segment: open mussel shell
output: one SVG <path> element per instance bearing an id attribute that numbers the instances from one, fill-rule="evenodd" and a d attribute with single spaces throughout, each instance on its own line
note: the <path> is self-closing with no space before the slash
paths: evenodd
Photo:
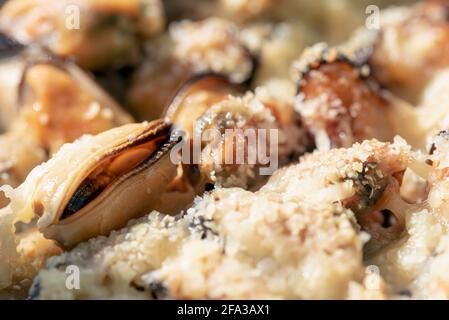
<path id="1" fill-rule="evenodd" d="M 239 95 L 244 94 L 245 86 L 233 83 L 224 75 L 214 74 L 210 73 L 195 76 L 185 83 L 177 93 L 171 103 L 167 108 L 164 114 L 176 127 L 183 130 L 190 136 L 193 132 L 193 127 L 196 122 L 212 105 L 221 101 L 229 95 Z"/>
<path id="2" fill-rule="evenodd" d="M 20 82 L 18 96 L 18 103 L 21 108 L 21 112 L 38 144 L 51 152 L 55 152 L 62 144 L 73 141 L 84 134 L 96 134 L 124 124 L 133 122 L 132 117 L 125 112 L 103 89 L 98 86 L 90 76 L 71 61 L 55 57 L 45 49 L 34 47 L 24 52 L 24 59 L 26 63 Z"/>
<path id="3" fill-rule="evenodd" d="M 161 196 L 176 175 L 176 165 L 170 160 L 170 150 L 180 139 L 171 132 L 171 124 L 160 120 L 150 123 L 130 124 L 104 132 L 96 136 L 86 136 L 71 144 L 66 145 L 47 163 L 33 170 L 24 185 L 31 183 L 32 195 L 22 210 L 31 210 L 33 214 L 39 216 L 38 227 L 45 237 L 56 240 L 66 248 L 95 236 L 108 234 L 113 230 L 124 226 L 131 219 L 138 217 L 161 207 Z"/>

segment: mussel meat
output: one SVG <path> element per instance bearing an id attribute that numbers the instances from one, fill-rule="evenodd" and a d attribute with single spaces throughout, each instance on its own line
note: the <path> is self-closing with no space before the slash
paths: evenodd
<path id="1" fill-rule="evenodd" d="M 356 142 L 360 142 L 366 139 L 376 138 L 381 141 L 392 141 L 395 134 L 390 112 L 391 102 L 383 96 L 377 83 L 369 76 L 369 68 L 365 66 L 358 66 L 338 50 L 321 45 L 317 45 L 306 51 L 301 59 L 296 64 L 296 69 L 298 73 L 296 80 L 298 85 L 296 108 L 301 115 L 305 125 L 314 137 L 316 145 L 319 149 L 327 149 L 337 147 L 350 147 Z"/>
<path id="2" fill-rule="evenodd" d="M 131 219 L 147 213 L 154 209 L 164 211 L 161 195 L 176 175 L 176 165 L 172 163 L 169 152 L 179 139 L 175 134 L 171 135 L 171 124 L 160 120 L 149 123 L 130 124 L 107 131 L 96 136 L 86 136 L 71 144 L 64 145 L 50 161 L 34 169 L 20 187 L 14 190 L 6 190 L 6 195 L 11 198 L 11 209 L 20 216 L 39 217 L 37 225 L 45 237 L 56 240 L 64 247 L 69 247 L 96 235 L 106 235 L 112 230 L 122 227 Z"/>
<path id="3" fill-rule="evenodd" d="M 132 118 L 105 92 L 83 71 L 74 64 L 68 61 L 63 61 L 50 55 L 32 52 L 28 58 L 28 62 L 22 76 L 19 94 L 19 102 L 23 118 L 30 129 L 30 133 L 40 146 L 52 153 L 58 150 L 62 144 L 73 141 L 84 134 L 96 134 L 127 123 L 133 122 Z"/>
<path id="4" fill-rule="evenodd" d="M 176 126 L 184 131 L 190 136 L 193 134 L 193 127 L 197 119 L 214 104 L 223 100 L 229 95 L 242 95 L 244 92 L 244 87 L 241 85 L 233 84 L 224 76 L 216 74 L 205 74 L 194 77 L 185 84 L 176 95 L 174 99 L 165 112 L 165 116 Z"/>
<path id="5" fill-rule="evenodd" d="M 274 82 L 258 88 L 252 93 L 244 94 L 245 86 L 233 83 L 223 75 L 207 74 L 192 78 L 178 93 L 165 113 L 167 118 L 179 129 L 184 130 L 188 148 L 184 149 L 182 157 L 184 173 L 199 194 L 216 186 L 257 188 L 266 180 L 259 170 L 274 165 L 284 165 L 310 149 L 311 145 L 309 137 L 294 109 L 294 88 L 284 81 Z M 281 98 L 274 95 L 279 89 L 285 95 Z"/>

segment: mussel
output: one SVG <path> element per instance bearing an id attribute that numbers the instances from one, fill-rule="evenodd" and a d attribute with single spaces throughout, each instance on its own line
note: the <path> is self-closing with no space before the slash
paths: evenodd
<path id="1" fill-rule="evenodd" d="M 107 67 L 116 67 L 137 62 L 140 55 L 140 48 L 142 39 L 146 39 L 161 31 L 165 22 L 161 0 L 115 0 L 111 1 L 97 0 L 55 0 L 51 1 L 43 0 L 13 0 L 6 3 L 0 12 L 0 26 L 1 30 L 22 44 L 28 45 L 37 43 L 41 45 L 48 46 L 53 53 L 59 56 L 73 58 L 82 66 L 91 69 L 101 69 Z"/>
<path id="2" fill-rule="evenodd" d="M 447 1 L 435 0 L 421 2 L 409 7 L 393 8 L 386 10 L 382 13 L 382 22 L 380 31 L 374 41 L 372 54 L 369 58 L 369 63 L 372 67 L 374 77 L 379 80 L 382 85 L 388 88 L 403 98 L 415 104 L 421 104 L 422 95 L 429 81 L 442 70 L 449 68 L 449 23 L 447 18 L 449 14 L 449 6 Z M 364 33 L 359 36 L 364 37 Z M 425 34 L 425 39 L 421 36 Z"/>
<path id="3" fill-rule="evenodd" d="M 207 188 L 214 185 L 225 187 L 240 187 L 252 189 L 258 188 L 269 174 L 261 174 L 261 167 L 273 165 L 277 167 L 279 163 L 278 137 L 279 129 L 272 112 L 259 101 L 250 95 L 241 98 L 230 97 L 214 105 L 197 120 L 194 136 L 202 138 L 201 149 L 201 156 L 199 167 L 198 185 Z M 263 161 L 266 156 L 268 161 Z"/>
<path id="4" fill-rule="evenodd" d="M 256 70 L 257 60 L 240 38 L 238 27 L 226 19 L 210 18 L 200 21 L 186 21 L 171 25 L 169 33 L 148 44 L 148 53 L 149 57 L 137 70 L 133 76 L 127 98 L 129 104 L 139 120 L 149 120 L 161 117 L 165 109 L 171 102 L 175 94 L 190 79 L 199 75 L 211 73 L 223 75 L 233 83 L 248 84 L 253 78 Z"/>
<path id="5" fill-rule="evenodd" d="M 1 120 L 9 121 L 7 132 L 0 136 L 0 186 L 5 184 L 15 187 L 21 184 L 28 174 L 34 167 L 48 159 L 49 155 L 57 151 L 63 143 L 71 142 L 85 134 L 95 134 L 134 121 L 131 117 L 83 71 L 71 62 L 58 59 L 38 49 L 24 52 L 3 66 L 8 73 L 1 76 L 8 76 L 9 80 L 0 87 L 0 110 Z M 8 202 L 0 191 L 0 209 Z M 8 113 L 7 117 L 3 118 L 3 112 Z"/>
<path id="6" fill-rule="evenodd" d="M 195 121 L 202 116 L 204 112 L 210 108 L 214 104 L 223 100 L 229 95 L 243 95 L 245 87 L 241 85 L 231 83 L 227 77 L 217 74 L 202 74 L 194 77 L 187 81 L 178 92 L 172 102 L 164 113 L 167 118 L 175 125 L 192 137 Z"/>
<path id="7" fill-rule="evenodd" d="M 344 298 L 349 284 L 358 282 L 363 272 L 363 254 L 365 234 L 361 232 L 353 213 L 342 205 L 342 201 L 353 195 L 365 197 L 367 193 L 345 180 L 364 172 L 364 179 L 382 174 L 393 182 L 395 174 L 404 170 L 409 156 L 407 148 L 375 141 L 368 141 L 350 148 L 320 152 L 304 158 L 302 162 L 278 171 L 262 190 L 252 192 L 237 188 L 220 188 L 198 199 L 193 207 L 180 218 L 168 217 L 155 212 L 107 238 L 99 237 L 61 256 L 50 259 L 46 270 L 41 271 L 35 281 L 36 289 L 31 292 L 39 299 L 65 298 L 117 298 L 125 292 L 130 296 L 138 298 L 187 299 L 227 298 L 231 299 L 284 298 Z M 78 265 L 87 290 L 67 290 L 65 286 L 65 266 Z M 364 162 L 376 163 L 376 170 L 363 171 Z M 268 284 L 280 279 L 282 283 L 273 290 Z M 384 209 L 379 193 L 373 203 Z M 125 272 L 117 272 L 121 265 L 134 266 Z M 383 181 L 371 181 L 371 186 L 383 186 Z M 301 276 L 312 271 L 313 277 Z M 396 214 L 406 213 L 399 208 Z"/>
<path id="8" fill-rule="evenodd" d="M 261 169 L 273 165 L 283 165 L 308 150 L 309 145 L 306 132 L 302 130 L 302 124 L 294 111 L 294 92 L 286 83 L 279 83 L 257 88 L 255 92 L 244 94 L 244 86 L 233 83 L 223 75 L 208 74 L 195 77 L 185 84 L 166 111 L 166 116 L 178 128 L 184 130 L 187 148 L 183 149 L 182 156 L 184 172 L 199 194 L 215 186 L 257 188 L 265 181 Z M 278 97 L 274 98 L 272 93 L 281 89 L 287 97 L 283 99 Z"/>
<path id="9" fill-rule="evenodd" d="M 11 209 L 20 216 L 39 217 L 37 226 L 46 238 L 57 240 L 63 247 L 69 247 L 96 235 L 106 235 L 112 230 L 123 226 L 131 219 L 147 213 L 154 209 L 164 211 L 161 195 L 176 175 L 176 165 L 171 162 L 170 150 L 180 140 L 176 134 L 171 135 L 171 124 L 161 120 L 149 123 L 130 124 L 107 131 L 96 136 L 85 136 L 76 142 L 63 146 L 51 160 L 33 170 L 21 186 L 13 190 L 7 188 L 6 193 L 11 200 Z"/>
<path id="10" fill-rule="evenodd" d="M 301 115 L 305 125 L 314 137 L 318 149 L 327 149 L 335 147 L 349 147 L 354 143 L 373 138 L 383 141 L 392 141 L 395 133 L 391 117 L 392 103 L 382 93 L 379 86 L 370 76 L 368 66 L 356 64 L 338 50 L 321 45 L 317 45 L 307 50 L 296 65 L 297 75 L 296 79 L 298 86 L 296 109 Z"/>
<path id="11" fill-rule="evenodd" d="M 29 52 L 25 55 L 28 62 L 22 75 L 19 91 L 19 103 L 23 119 L 27 124 L 31 134 L 44 149 L 54 152 L 64 143 L 73 141 L 84 134 L 96 134 L 133 121 L 132 117 L 125 112 L 108 94 L 93 81 L 91 77 L 70 61 L 62 60 L 40 50 L 36 52 Z"/>
<path id="12" fill-rule="evenodd" d="M 383 87 L 409 103 L 413 111 L 415 120 L 405 119 L 401 114 L 407 114 L 406 110 L 396 114 L 394 118 L 402 117 L 399 128 L 409 128 L 409 132 L 415 132 L 415 137 L 409 137 L 401 133 L 408 143 L 424 151 L 427 143 L 440 131 L 448 128 L 449 116 L 447 112 L 449 68 L 449 20 L 449 5 L 446 1 L 435 0 L 422 2 L 406 8 L 392 8 L 384 11 L 380 30 L 368 43 L 363 45 L 363 39 L 367 34 L 363 32 L 355 35 L 351 41 L 360 45 L 361 50 L 370 47 L 365 61 L 372 71 L 372 77 L 378 81 Z M 424 42 L 422 37 L 424 33 L 426 37 Z M 409 125 L 402 125 L 405 123 L 412 123 Z"/>

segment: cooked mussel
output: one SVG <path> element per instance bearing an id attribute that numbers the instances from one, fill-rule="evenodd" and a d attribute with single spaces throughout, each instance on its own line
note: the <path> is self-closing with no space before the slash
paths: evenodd
<path id="1" fill-rule="evenodd" d="M 260 173 L 261 168 L 276 164 L 284 165 L 310 149 L 311 145 L 309 137 L 294 109 L 294 87 L 287 81 L 273 81 L 256 89 L 254 93 L 244 94 L 245 86 L 233 83 L 225 76 L 214 74 L 206 74 L 193 78 L 184 85 L 167 109 L 165 115 L 179 129 L 185 133 L 186 148 L 182 150 L 183 171 L 199 194 L 215 186 L 257 188 L 265 179 Z M 283 92 L 283 97 L 276 96 L 276 92 Z M 269 155 L 274 157 L 268 160 Z"/>
<path id="2" fill-rule="evenodd" d="M 216 185 L 226 187 L 244 187 L 252 189 L 259 187 L 265 179 L 264 175 L 259 174 L 262 166 L 276 165 L 267 161 L 278 162 L 278 137 L 279 127 L 270 109 L 267 108 L 250 94 L 242 98 L 229 97 L 209 108 L 196 122 L 194 138 L 201 139 L 201 158 L 199 163 L 198 178 L 196 185 L 207 190 L 209 186 Z M 263 164 L 262 157 L 271 157 Z M 273 131 L 277 136 L 270 135 Z"/>
<path id="3" fill-rule="evenodd" d="M 384 11 L 382 15 L 382 22 L 380 31 L 374 41 L 372 54 L 368 61 L 372 67 L 373 75 L 386 87 L 405 99 L 417 104 L 421 103 L 422 95 L 429 81 L 442 70 L 449 67 L 449 23 L 448 19 L 449 13 L 448 1 L 436 0 L 420 2 L 407 8 L 392 8 Z M 425 35 L 424 40 L 421 35 Z"/>
<path id="4" fill-rule="evenodd" d="M 171 162 L 169 150 L 178 142 L 178 137 L 170 133 L 172 126 L 168 123 L 161 120 L 149 123 L 131 124 L 110 130 L 95 136 L 85 136 L 76 142 L 63 146 L 50 161 L 34 169 L 23 184 L 18 189 L 6 191 L 11 200 L 11 209 L 21 216 L 39 216 L 37 226 L 45 237 L 56 240 L 64 246 L 69 247 L 93 236 L 108 234 L 112 230 L 123 226 L 131 219 L 155 209 L 164 212 L 161 195 L 176 175 L 176 165 Z"/>
<path id="5" fill-rule="evenodd" d="M 394 126 L 391 119 L 390 109 L 393 109 L 390 102 L 382 93 L 379 86 L 369 75 L 369 69 L 366 65 L 358 66 L 338 50 L 320 45 L 308 49 L 296 65 L 298 90 L 297 95 L 296 109 L 301 115 L 305 125 L 314 137 L 318 149 L 327 149 L 335 147 L 349 147 L 354 143 L 373 138 L 383 141 L 391 141 L 394 136 Z"/>
<path id="6" fill-rule="evenodd" d="M 91 69 L 101 69 L 107 67 L 115 67 L 137 62 L 140 55 L 141 41 L 161 31 L 164 25 L 163 9 L 160 0 L 107 0 L 51 0 L 13 0 L 7 2 L 0 11 L 0 29 L 11 37 L 26 45 L 37 43 L 49 47 L 52 52 L 59 56 L 73 58 L 82 66 Z"/>
<path id="7" fill-rule="evenodd" d="M 5 77 L 0 88 L 0 109 L 1 121 L 9 122 L 5 128 L 7 132 L 0 136 L 0 186 L 7 184 L 13 187 L 18 187 L 33 168 L 48 159 L 49 155 L 57 151 L 63 143 L 71 142 L 85 134 L 95 134 L 134 121 L 131 117 L 86 74 L 79 68 L 71 62 L 57 59 L 36 49 L 35 51 L 29 51 L 9 60 L 0 66 L 0 71 L 4 70 L 0 77 Z M 0 209 L 9 202 L 0 191 Z"/>
<path id="8" fill-rule="evenodd" d="M 274 119 L 269 109 L 260 104 L 256 108 L 248 106 L 250 98 L 246 99 L 236 98 L 243 95 L 245 87 L 241 85 L 234 84 L 225 76 L 213 74 L 205 74 L 193 78 L 184 85 L 166 111 L 166 117 L 185 133 L 185 139 L 189 149 L 183 153 L 184 174 L 199 194 L 216 184 L 223 186 L 254 186 L 252 177 L 259 176 L 253 172 L 256 164 L 247 165 L 245 159 L 237 165 L 235 161 L 237 144 L 241 142 L 237 139 L 245 139 L 245 129 L 253 129 L 255 136 L 258 125 L 266 122 L 271 124 L 266 127 L 275 128 Z M 244 154 L 248 153 L 248 144 L 246 140 L 240 147 L 245 149 Z M 230 135 L 225 136 L 225 132 L 238 131 L 238 136 Z M 215 137 L 208 136 L 211 132 L 216 132 Z M 227 158 L 229 163 L 225 163 Z"/>
<path id="9" fill-rule="evenodd" d="M 223 100 L 229 95 L 240 95 L 244 93 L 244 86 L 231 83 L 226 76 L 215 74 L 206 74 L 196 76 L 187 82 L 179 91 L 165 112 L 165 116 L 176 126 L 183 130 L 190 136 L 192 136 L 194 123 L 207 110 L 214 104 Z"/>
<path id="10" fill-rule="evenodd" d="M 174 96 L 181 87 L 193 77 L 203 74 L 210 73 L 221 74 L 234 83 L 250 83 L 255 74 L 258 61 L 240 38 L 238 26 L 227 20 L 216 18 L 210 18 L 200 21 L 185 21 L 170 25 L 169 33 L 148 44 L 148 52 L 149 58 L 138 68 L 132 78 L 130 87 L 127 97 L 128 103 L 139 120 L 149 120 L 161 117 L 164 110 L 171 102 Z"/>
<path id="11" fill-rule="evenodd" d="M 105 92 L 83 71 L 72 62 L 62 60 L 40 50 L 27 52 L 26 58 L 28 62 L 22 75 L 19 91 L 19 103 L 23 119 L 27 123 L 31 134 L 40 146 L 51 152 L 57 151 L 62 144 L 73 141 L 84 134 L 96 134 L 127 123 L 133 122 L 132 118 Z"/>
<path id="12" fill-rule="evenodd" d="M 5 77 L 0 88 L 0 108 L 1 122 L 8 121 L 7 132 L 0 136 L 0 186 L 5 184 L 15 187 L 19 186 L 34 167 L 47 160 L 49 155 L 57 151 L 62 144 L 73 141 L 85 134 L 95 134 L 133 121 L 134 120 L 85 73 L 73 63 L 58 59 L 37 49 L 27 51 L 9 60 L 0 66 L 0 71 L 4 70 L 0 77 Z M 0 209 L 8 202 L 0 191 Z M 3 118 L 3 113 L 8 114 Z"/>

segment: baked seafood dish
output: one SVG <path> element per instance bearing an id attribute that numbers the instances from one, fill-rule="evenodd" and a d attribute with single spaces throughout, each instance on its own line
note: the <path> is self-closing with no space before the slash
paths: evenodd
<path id="1" fill-rule="evenodd" d="M 374 300 L 449 299 L 449 21 L 449 1 L 213 0 L 8 0 L 0 6 L 0 299 L 325 299 Z"/>

